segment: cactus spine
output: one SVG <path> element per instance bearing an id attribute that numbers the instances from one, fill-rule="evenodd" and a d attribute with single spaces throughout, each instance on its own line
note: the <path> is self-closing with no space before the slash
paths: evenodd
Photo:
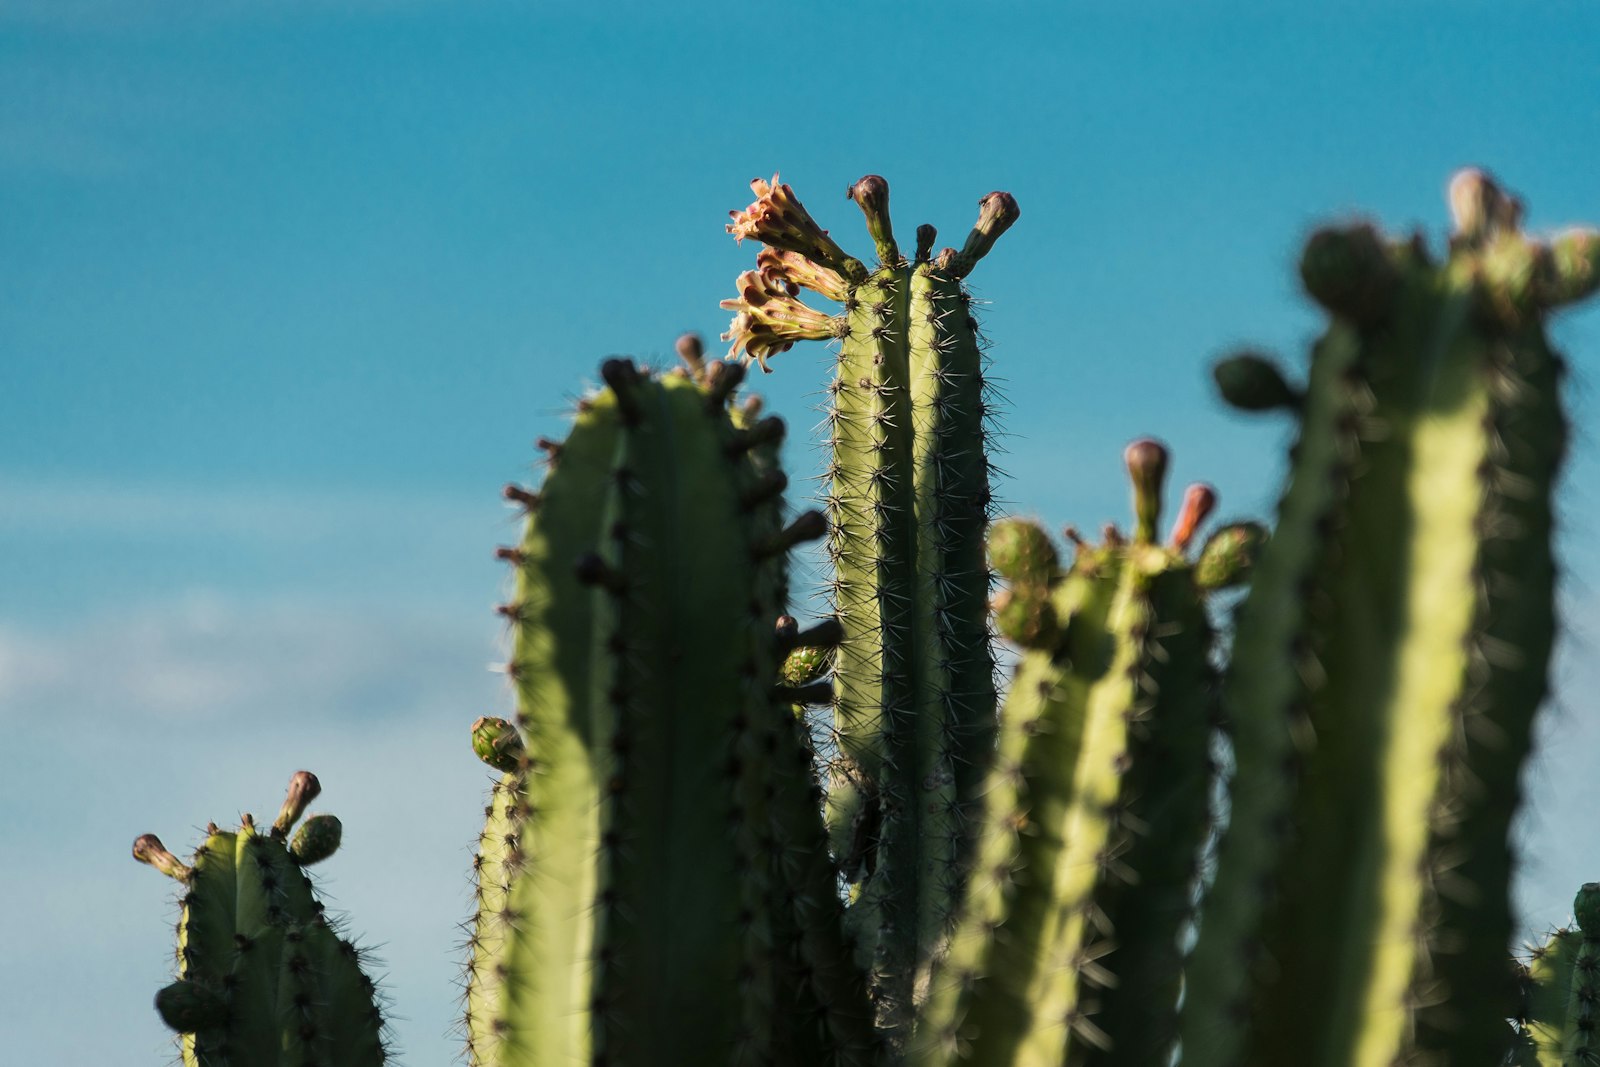
<path id="1" fill-rule="evenodd" d="M 1591 883 L 1581 887 L 1575 902 L 1576 925 L 1555 931 L 1544 944 L 1534 948 L 1522 971 L 1523 1007 L 1518 1019 L 1519 1043 L 1513 1062 L 1518 1067 L 1589 1067 L 1600 1062 L 1600 884 Z"/>
<path id="2" fill-rule="evenodd" d="M 1368 226 L 1315 234 L 1301 264 L 1306 287 L 1334 318 L 1315 351 L 1303 404 L 1269 388 L 1300 413 L 1300 435 L 1276 528 L 1240 616 L 1225 697 L 1238 770 L 1231 791 L 1232 815 L 1190 969 L 1182 1047 L 1188 1064 L 1495 1063 L 1515 1004 L 1504 953 L 1510 935 L 1508 831 L 1533 714 L 1543 699 L 1553 626 L 1550 491 L 1566 436 L 1556 389 L 1561 365 L 1543 338 L 1544 311 L 1592 289 L 1595 241 L 1580 235 L 1543 247 L 1516 231 L 1520 208 L 1478 172 L 1464 172 L 1451 186 L 1456 232 L 1444 263 L 1431 262 L 1419 240 L 1386 243 Z"/>
<path id="3" fill-rule="evenodd" d="M 872 1048 L 864 988 L 843 947 L 834 872 L 823 849 L 820 804 L 785 691 L 773 688 L 781 654 L 772 623 L 784 611 L 786 550 L 797 540 L 824 532 L 818 514 L 781 525 L 782 479 L 769 476 L 782 425 L 774 419 L 738 429 L 726 410 L 741 367 L 659 378 L 616 359 L 601 368 L 608 388 L 583 402 L 569 437 L 551 449 L 551 468 L 538 494 L 517 491 L 529 512 L 521 545 L 501 553 L 516 567 L 516 598 L 501 610 L 512 622 L 514 647 L 508 670 L 518 696 L 519 745 L 491 722 L 474 728 L 475 746 L 504 771 L 494 790 L 478 861 L 479 907 L 473 926 L 466 1026 L 471 1062 L 498 1067 L 552 1062 L 821 1063 L 831 1047 L 849 1064 Z"/>
<path id="4" fill-rule="evenodd" d="M 865 215 L 880 263 L 874 271 L 847 255 L 818 227 L 785 184 L 755 180 L 756 203 L 734 215 L 729 231 L 764 243 L 757 269 L 740 276 L 740 296 L 723 304 L 738 313 L 725 339 L 759 362 L 803 339 L 837 339 L 840 349 L 827 420 L 832 609 L 844 629 L 834 670 L 833 730 L 838 752 L 829 774 L 828 819 L 831 842 L 852 889 L 848 925 L 872 974 L 880 1021 L 896 1043 L 908 1036 L 918 986 L 943 943 L 966 870 L 977 792 L 993 744 L 995 692 L 986 610 L 988 577 L 982 556 L 989 497 L 984 421 L 988 403 L 980 345 L 963 280 L 1019 213 L 1009 193 L 990 193 L 963 248 L 932 255 L 933 227 L 920 227 L 914 259 L 902 257 L 889 222 L 887 182 L 870 174 L 847 191 Z M 797 300 L 802 286 L 843 304 L 843 314 L 825 317 Z"/>
<path id="5" fill-rule="evenodd" d="M 185 1067 L 361 1067 L 385 1063 L 382 1020 L 373 983 L 360 969 L 361 951 L 331 928 L 302 868 L 329 856 L 338 845 L 339 825 L 333 815 L 312 816 L 291 841 L 288 835 L 321 788 L 315 776 L 302 770 L 292 777 L 288 795 L 270 831 L 261 833 L 247 814 L 236 832 L 208 827 L 208 837 L 185 866 L 153 835 L 143 835 L 134 842 L 133 856 L 179 881 L 184 887 L 178 931 L 179 979 L 156 994 L 156 1006 L 164 1021 L 179 1033 Z"/>
<path id="6" fill-rule="evenodd" d="M 1169 547 L 1154 543 L 1166 453 L 1159 443 L 1143 439 L 1128 448 L 1138 519 L 1131 541 L 1110 529 L 1102 545 L 1079 544 L 1072 566 L 1059 574 L 1044 531 L 1023 523 L 1001 523 L 990 542 L 994 567 L 1010 583 L 1001 604 L 1027 604 L 1004 632 L 1026 645 L 1002 712 L 998 755 L 985 792 L 980 851 L 950 952 L 938 967 L 912 1061 L 920 1066 L 962 1063 L 1027 1065 L 1086 1064 L 1164 1065 L 1174 1042 L 1181 969 L 1180 933 L 1190 914 L 1213 774 L 1209 751 L 1214 724 L 1210 626 L 1186 549 L 1216 497 L 1207 487 L 1192 486 Z"/>

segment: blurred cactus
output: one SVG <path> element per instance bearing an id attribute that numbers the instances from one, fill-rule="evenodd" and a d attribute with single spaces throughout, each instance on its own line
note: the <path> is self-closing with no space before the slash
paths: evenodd
<path id="1" fill-rule="evenodd" d="M 507 619 L 517 718 L 475 721 L 471 748 L 496 775 L 476 856 L 464 1030 L 471 1064 L 1082 1067 L 1355 1067 L 1595 1064 L 1600 889 L 1579 893 L 1576 930 L 1557 932 L 1519 972 L 1504 956 L 1510 933 L 1508 832 L 1554 633 L 1551 492 L 1565 443 L 1560 363 L 1544 337 L 1545 313 L 1600 286 L 1600 236 L 1583 230 L 1541 244 L 1519 233 L 1520 203 L 1471 170 L 1449 188 L 1457 228 L 1443 260 L 1363 226 L 1318 232 L 1302 257 L 1302 280 L 1333 318 L 1301 385 L 1251 351 L 1214 368 L 1229 404 L 1292 417 L 1299 431 L 1275 525 L 1235 521 L 1202 537 L 1217 496 L 1191 485 L 1165 543 L 1157 543 L 1168 450 L 1151 438 L 1127 448 L 1134 523 L 1091 544 L 1069 527 L 1067 562 L 1037 524 L 1011 518 L 988 528 L 987 385 L 964 279 L 1018 214 L 1008 194 L 989 194 L 962 248 L 933 253 L 934 229 L 920 226 L 910 260 L 898 250 L 881 177 L 850 186 L 880 260 L 874 270 L 846 254 L 775 177 L 727 228 L 765 245 L 731 301 L 733 350 L 763 365 L 805 338 L 840 343 L 829 417 L 826 509 L 784 521 L 783 424 L 737 393 L 746 371 L 681 338 L 676 374 L 610 359 L 564 441 L 541 441 L 550 468 L 538 489 L 506 488 L 527 515 L 521 542 L 498 550 L 517 580 Z M 269 833 L 215 831 L 187 865 L 147 835 L 134 854 L 185 884 L 179 980 L 156 997 L 190 1064 L 382 1063 L 381 1021 L 354 949 L 330 932 L 300 870 L 338 848 L 338 820 L 304 814 L 317 782 L 302 772 Z M 801 541 L 828 537 L 832 613 L 804 628 L 788 611 L 787 551 Z M 988 615 L 992 573 L 994 627 L 1022 651 L 998 717 Z M 1215 618 L 1217 593 L 1248 586 L 1230 623 Z M 814 749 L 803 709 L 828 704 L 831 719 Z M 802 287 L 844 305 L 830 315 L 800 301 Z"/>
<path id="2" fill-rule="evenodd" d="M 1450 185 L 1456 229 L 1444 260 L 1431 260 L 1420 239 L 1388 241 L 1367 225 L 1319 231 L 1308 243 L 1300 268 L 1307 289 L 1333 316 L 1296 404 L 1261 402 L 1288 387 L 1243 387 L 1238 359 L 1218 372 L 1230 399 L 1246 408 L 1291 407 L 1300 424 L 1287 489 L 1238 621 L 1223 698 L 1237 770 L 1229 789 L 1231 812 L 1189 970 L 1183 1037 L 1185 1065 L 1282 1064 L 1497 1063 L 1516 1004 L 1505 953 L 1511 935 L 1509 827 L 1520 798 L 1519 777 L 1535 712 L 1544 699 L 1554 621 L 1550 494 L 1567 436 L 1558 393 L 1562 365 L 1543 335 L 1545 312 L 1594 287 L 1593 254 L 1570 261 L 1515 229 L 1521 208 L 1479 172 L 1467 171 Z"/>

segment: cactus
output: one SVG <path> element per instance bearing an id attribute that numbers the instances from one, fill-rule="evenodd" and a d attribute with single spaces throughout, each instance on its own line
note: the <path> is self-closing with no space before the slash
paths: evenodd
<path id="1" fill-rule="evenodd" d="M 1174 1041 L 1181 973 L 1180 936 L 1191 910 L 1213 779 L 1210 749 L 1214 725 L 1212 642 L 1203 596 L 1186 551 L 1216 498 L 1206 485 L 1191 486 L 1168 546 L 1154 543 L 1167 450 L 1155 441 L 1141 439 L 1127 449 L 1138 519 L 1131 540 L 1110 528 L 1100 546 L 1078 542 L 1073 563 L 1060 573 L 1043 530 L 1013 521 L 997 525 L 990 541 L 993 566 L 1011 585 L 1000 598 L 1041 604 L 1043 622 L 1006 633 L 1026 646 L 1002 711 L 998 756 L 987 785 L 980 851 L 950 952 L 935 970 L 932 995 L 920 1024 L 913 1064 L 1166 1064 Z"/>
<path id="2" fill-rule="evenodd" d="M 474 746 L 500 773 L 476 861 L 479 905 L 472 923 L 465 1029 L 472 1064 L 707 1062 L 821 1064 L 832 1049 L 843 1063 L 864 1063 L 874 1046 L 863 979 L 843 942 L 835 872 L 826 852 L 817 788 L 792 713 L 793 691 L 773 684 L 784 649 L 772 626 L 785 609 L 785 560 L 790 545 L 824 532 L 817 512 L 781 524 L 783 478 L 771 476 L 783 424 L 772 418 L 737 428 L 726 409 L 743 368 L 688 360 L 691 374 L 655 376 L 617 359 L 601 367 L 607 388 L 583 401 L 569 437 L 547 447 L 551 465 L 540 491 L 511 490 L 528 512 L 522 543 L 499 553 L 516 569 L 516 597 L 501 610 L 512 625 L 513 650 L 507 669 L 519 699 L 517 727 L 487 719 L 474 726 Z"/>
<path id="3" fill-rule="evenodd" d="M 1600 883 L 1589 883 L 1581 888 L 1575 900 L 1576 925 L 1553 932 L 1545 943 L 1533 949 L 1522 970 L 1523 1006 L 1517 1021 L 1519 1042 L 1513 1062 L 1520 1067 L 1589 1067 L 1600 1062 Z"/>
<path id="4" fill-rule="evenodd" d="M 1093 545 L 1069 528 L 1069 565 L 1037 524 L 1007 519 L 982 543 L 989 505 L 982 357 L 963 281 L 1017 214 L 1008 194 L 990 194 L 964 247 L 935 254 L 930 226 L 907 261 L 889 225 L 887 184 L 872 175 L 851 186 L 880 259 L 873 271 L 841 251 L 776 177 L 728 229 L 766 245 L 731 306 L 734 350 L 763 365 L 802 339 L 837 339 L 826 507 L 783 524 L 782 424 L 736 393 L 747 370 L 681 338 L 676 375 L 609 359 L 564 441 L 541 441 L 550 468 L 540 489 L 506 488 L 527 515 L 522 540 L 497 552 L 515 571 L 508 667 L 518 715 L 473 722 L 472 750 L 495 773 L 476 859 L 463 1032 L 474 1066 L 760 1064 L 772 1067 L 1170 1067 L 1564 1065 L 1600 1062 L 1594 1043 L 1600 888 L 1579 893 L 1576 931 L 1558 932 L 1518 973 L 1509 960 L 1509 826 L 1553 635 L 1550 495 L 1564 443 L 1559 360 L 1544 339 L 1545 314 L 1600 287 L 1600 234 L 1574 231 L 1541 245 L 1518 233 L 1519 204 L 1472 170 L 1451 183 L 1456 231 L 1443 262 L 1363 226 L 1317 233 L 1301 261 L 1306 288 L 1333 316 L 1301 386 L 1253 352 L 1217 364 L 1217 387 L 1235 407 L 1293 417 L 1299 430 L 1274 530 L 1247 521 L 1219 528 L 1195 551 L 1215 493 L 1191 486 L 1166 544 L 1157 544 L 1167 450 L 1149 438 L 1128 447 L 1135 523 Z M 301 870 L 339 847 L 337 819 L 303 815 L 317 781 L 302 771 L 270 832 L 215 830 L 188 865 L 147 834 L 134 854 L 185 884 L 178 979 L 155 998 L 191 1065 L 383 1063 L 382 1020 L 356 950 L 330 930 Z M 833 561 L 831 614 L 805 628 L 787 610 L 788 548 L 827 535 Z M 986 602 L 991 570 L 1006 583 L 993 600 L 994 626 L 1024 650 L 998 718 Z M 1214 594 L 1247 584 L 1232 632 L 1213 640 Z M 805 708 L 831 704 L 830 734 L 812 749 Z M 844 304 L 836 316 L 801 303 L 802 287 Z"/>
<path id="5" fill-rule="evenodd" d="M 896 1043 L 908 1035 L 916 992 L 944 940 L 965 873 L 979 784 L 993 746 L 995 691 L 986 609 L 988 577 L 983 558 L 983 535 L 990 501 L 984 423 L 989 404 L 979 340 L 964 279 L 1019 214 L 1010 194 L 993 192 L 980 201 L 980 218 L 962 247 L 933 254 L 934 228 L 919 227 L 914 258 L 901 255 L 889 219 L 887 182 L 868 174 L 847 191 L 864 213 L 880 264 L 872 271 L 838 247 L 779 179 L 751 183 L 758 199 L 729 223 L 729 232 L 763 242 L 756 269 L 740 276 L 738 297 L 722 305 L 738 312 L 724 339 L 766 369 L 768 358 L 805 339 L 837 339 L 840 353 L 831 392 L 827 505 L 833 612 L 844 629 L 834 668 L 833 737 L 837 754 L 828 772 L 829 837 L 851 887 L 848 926 L 873 977 L 880 1021 Z M 825 315 L 798 300 L 802 286 L 844 306 L 841 314 Z"/>
<path id="6" fill-rule="evenodd" d="M 1226 396 L 1244 408 L 1295 411 L 1300 433 L 1276 526 L 1238 620 L 1224 700 L 1238 769 L 1230 791 L 1232 813 L 1189 970 L 1182 1041 L 1185 1065 L 1496 1063 L 1516 1001 L 1504 950 L 1511 935 L 1508 834 L 1533 715 L 1544 697 L 1553 624 L 1550 492 L 1566 437 L 1556 389 L 1562 366 L 1543 336 L 1545 312 L 1594 288 L 1597 238 L 1580 233 L 1543 246 L 1517 232 L 1520 207 L 1477 171 L 1467 171 L 1450 185 L 1456 230 L 1444 261 L 1432 261 L 1420 239 L 1388 241 L 1367 225 L 1320 231 L 1309 241 L 1300 267 L 1307 289 L 1334 320 L 1315 349 L 1305 390 L 1291 390 L 1257 357 L 1232 360 L 1218 370 Z"/>
<path id="7" fill-rule="evenodd" d="M 341 829 L 335 816 L 317 815 L 306 820 L 291 841 L 289 834 L 321 787 L 315 776 L 302 770 L 291 779 L 288 796 L 268 833 L 260 833 L 247 813 L 236 832 L 224 832 L 214 825 L 188 865 L 182 863 L 152 834 L 143 835 L 134 842 L 133 855 L 184 885 L 178 932 L 179 979 L 156 994 L 156 1007 L 163 1020 L 180 1035 L 183 1061 L 189 1067 L 275 1067 L 280 1064 L 365 1066 L 386 1062 L 382 1018 L 373 983 L 361 969 L 362 952 L 331 928 L 302 868 L 326 858 L 337 848 Z"/>

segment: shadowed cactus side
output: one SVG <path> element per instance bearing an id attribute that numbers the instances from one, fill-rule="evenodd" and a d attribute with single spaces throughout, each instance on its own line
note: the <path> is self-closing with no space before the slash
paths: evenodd
<path id="1" fill-rule="evenodd" d="M 935 228 L 919 226 L 914 257 L 902 255 L 890 224 L 888 182 L 869 174 L 847 190 L 866 218 L 879 263 L 874 270 L 844 252 L 778 179 L 751 183 L 758 198 L 726 227 L 738 238 L 763 242 L 756 269 L 739 276 L 739 296 L 722 304 L 737 313 L 724 339 L 762 365 L 800 340 L 836 340 L 840 350 L 828 414 L 827 506 L 832 609 L 843 630 L 835 661 L 832 734 L 837 753 L 829 768 L 827 810 L 831 843 L 851 887 L 847 925 L 872 976 L 880 1023 L 897 1043 L 908 1035 L 919 990 L 946 937 L 969 861 L 978 789 L 994 743 L 994 663 L 986 615 L 988 579 L 982 547 L 990 500 L 985 424 L 990 402 L 977 326 L 963 280 L 1019 215 L 1014 198 L 1000 191 L 982 198 L 978 221 L 961 248 L 934 252 Z M 798 300 L 802 287 L 842 305 L 841 314 L 825 315 Z"/>
<path id="2" fill-rule="evenodd" d="M 164 1022 L 180 1034 L 183 1062 L 189 1067 L 277 1067 L 282 1064 L 361 1067 L 386 1063 L 382 1019 L 373 982 L 361 969 L 362 952 L 331 928 L 302 868 L 326 858 L 338 847 L 341 826 L 333 815 L 313 815 L 288 836 L 320 789 L 316 776 L 302 770 L 292 777 L 286 800 L 269 831 L 261 833 L 247 813 L 236 831 L 221 831 L 214 825 L 188 865 L 182 863 L 153 835 L 143 835 L 134 842 L 133 856 L 179 881 L 184 886 L 178 932 L 179 979 L 156 994 L 156 1007 Z"/>

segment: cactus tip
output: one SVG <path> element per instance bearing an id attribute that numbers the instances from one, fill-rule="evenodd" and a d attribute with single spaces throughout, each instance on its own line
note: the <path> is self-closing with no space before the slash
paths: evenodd
<path id="1" fill-rule="evenodd" d="M 272 834 L 280 838 L 286 836 L 310 804 L 321 792 L 320 782 L 314 774 L 301 769 L 291 776 L 285 799 L 272 826 Z"/>
<path id="2" fill-rule="evenodd" d="M 342 824 L 338 818 L 330 814 L 319 814 L 310 817 L 301 825 L 289 847 L 290 855 L 302 866 L 308 866 L 319 862 L 331 856 L 337 850 L 342 839 Z"/>
<path id="3" fill-rule="evenodd" d="M 1368 223 L 1347 228 L 1324 228 L 1311 236 L 1302 255 L 1300 271 L 1307 292 L 1328 310 L 1362 327 L 1376 326 L 1387 316 L 1393 296 L 1394 267 L 1377 231 Z"/>
<path id="4" fill-rule="evenodd" d="M 137 861 L 153 866 L 162 873 L 179 881 L 187 880 L 191 873 L 191 868 L 183 864 L 168 850 L 155 834 L 144 834 L 136 838 L 132 847 L 132 855 Z"/>
<path id="5" fill-rule="evenodd" d="M 1186 551 L 1199 528 L 1214 510 L 1218 499 L 1214 488 L 1204 483 L 1195 483 L 1186 488 L 1182 501 L 1179 514 L 1170 536 L 1170 545 L 1176 551 L 1181 553 Z"/>
<path id="6" fill-rule="evenodd" d="M 1212 370 L 1213 378 L 1224 401 L 1238 410 L 1256 412 L 1283 409 L 1295 410 L 1302 404 L 1302 396 L 1289 386 L 1278 367 L 1265 356 L 1253 351 L 1242 351 L 1216 362 Z"/>
<path id="7" fill-rule="evenodd" d="M 1505 192 L 1489 174 L 1479 168 L 1469 167 L 1456 172 L 1448 185 L 1447 198 L 1454 226 L 1454 237 L 1470 242 L 1480 242 L 1500 232 L 1516 230 L 1520 223 L 1523 209 L 1519 200 Z"/>
<path id="8" fill-rule="evenodd" d="M 856 202 L 865 216 L 868 229 L 881 262 L 892 265 L 900 260 L 898 248 L 893 236 L 889 210 L 889 189 L 887 181 L 879 175 L 870 174 L 861 178 L 847 189 L 847 198 Z"/>
<path id="9" fill-rule="evenodd" d="M 1586 883 L 1579 889 L 1574 902 L 1574 912 L 1577 924 L 1587 939 L 1600 940 L 1600 883 Z"/>
<path id="10" fill-rule="evenodd" d="M 1124 457 L 1134 492 L 1134 506 L 1136 522 L 1134 540 L 1138 544 L 1154 544 L 1162 506 L 1162 486 L 1168 465 L 1169 455 L 1166 446 L 1151 437 L 1134 440 L 1125 450 Z"/>
<path id="11" fill-rule="evenodd" d="M 698 381 L 702 378 L 705 372 L 704 345 L 698 334 L 689 332 L 679 336 L 675 343 L 675 349 L 679 357 L 689 370 L 691 377 Z"/>
<path id="12" fill-rule="evenodd" d="M 222 1026 L 227 1020 L 226 1006 L 222 999 L 206 988 L 191 980 L 179 980 L 159 990 L 153 999 L 156 1009 L 166 1026 L 179 1033 L 193 1033 Z"/>
<path id="13" fill-rule="evenodd" d="M 472 747 L 478 758 L 492 768 L 505 773 L 516 769 L 525 755 L 525 749 L 520 735 L 514 725 L 506 719 L 490 716 L 481 716 L 473 723 L 471 729 Z"/>

